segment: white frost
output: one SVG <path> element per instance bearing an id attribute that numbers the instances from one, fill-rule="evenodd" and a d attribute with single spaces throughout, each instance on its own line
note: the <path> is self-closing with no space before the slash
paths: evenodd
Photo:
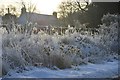
<path id="1" fill-rule="evenodd" d="M 6 77 L 13 78 L 110 78 L 114 76 L 118 75 L 118 61 L 113 61 L 115 62 L 107 62 L 104 64 L 91 64 L 91 63 L 87 65 L 83 65 L 71 68 L 72 69 L 57 70 L 52 70 L 48 68 L 40 68 L 32 67 L 32 70 L 28 71 L 24 71 L 23 73 L 16 73 L 15 71 L 11 71 L 10 74 L 12 76 L 8 76 Z"/>

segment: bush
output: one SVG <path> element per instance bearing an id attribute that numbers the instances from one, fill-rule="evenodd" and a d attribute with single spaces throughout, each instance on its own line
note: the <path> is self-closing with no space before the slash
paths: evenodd
<path id="1" fill-rule="evenodd" d="M 2 48 L 3 54 L 2 52 L 3 60 L 3 72 L 4 74 L 8 73 L 10 69 L 14 69 L 17 67 L 21 67 L 25 68 L 27 66 L 39 66 L 37 67 L 43 66 L 48 67 L 52 69 L 55 66 L 61 69 L 69 68 L 73 65 L 79 65 L 85 63 L 85 64 L 89 62 L 94 63 L 96 63 L 103 59 L 105 60 L 107 56 L 102 57 L 104 56 L 102 55 L 108 54 L 112 52 L 110 48 L 108 47 L 112 47 L 116 43 L 116 36 L 114 36 L 114 35 L 118 34 L 112 31 L 118 29 L 112 27 L 116 26 L 118 27 L 117 21 L 116 23 L 110 24 L 109 27 L 104 25 L 101 25 L 100 32 L 100 34 L 94 37 L 87 34 L 81 35 L 80 33 L 76 32 L 68 34 L 60 35 L 49 35 L 44 32 L 44 31 L 36 33 L 37 34 L 30 33 L 33 31 L 21 32 L 17 32 L 17 29 L 15 32 L 14 30 L 9 33 L 0 33 L 3 35 L 2 44 Z M 110 35 L 106 34 L 102 34 L 102 30 L 104 33 L 108 33 L 103 29 L 107 27 L 109 29 L 111 34 Z M 113 41 L 113 37 L 114 39 L 115 41 Z M 112 34 L 112 38 L 111 36 Z M 114 54 L 114 51 L 113 52 Z"/>
<path id="2" fill-rule="evenodd" d="M 111 25 L 111 23 L 115 23 L 118 22 L 118 15 L 114 15 L 108 14 L 106 15 L 104 15 L 102 19 L 101 18 L 102 23 L 106 25 L 107 26 Z"/>
<path id="3" fill-rule="evenodd" d="M 119 17 L 118 15 L 106 14 L 108 15 L 104 15 L 102 19 L 103 24 L 102 24 L 99 29 L 100 31 L 101 40 L 100 38 L 100 44 L 104 45 L 108 50 L 108 51 L 112 51 L 118 53 L 118 34 L 119 30 L 118 32 L 119 26 L 119 21 L 118 23 Z M 108 24 L 110 25 L 107 25 Z"/>
<path id="4" fill-rule="evenodd" d="M 71 61 L 67 56 L 57 55 L 54 54 L 50 56 L 52 65 L 57 67 L 61 69 L 70 68 L 72 64 L 71 65 Z"/>

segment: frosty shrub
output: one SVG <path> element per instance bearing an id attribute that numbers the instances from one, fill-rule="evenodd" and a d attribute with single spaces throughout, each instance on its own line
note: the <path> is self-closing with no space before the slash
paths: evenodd
<path id="1" fill-rule="evenodd" d="M 70 58 L 69 58 L 66 56 L 54 54 L 50 56 L 51 60 L 51 64 L 54 66 L 56 66 L 61 69 L 70 68 L 72 64 Z"/>
<path id="2" fill-rule="evenodd" d="M 8 72 L 11 69 L 15 69 L 17 67 L 21 67 L 25 68 L 27 66 L 36 66 L 36 64 L 38 64 L 37 66 L 44 66 L 52 68 L 50 67 L 54 66 L 58 66 L 57 67 L 62 69 L 66 68 L 71 67 L 71 63 L 70 60 L 67 59 L 66 56 L 62 57 L 62 56 L 59 49 L 58 39 L 56 37 L 48 35 L 49 34 L 44 33 L 32 34 L 31 35 L 28 33 L 17 33 L 14 31 L 12 31 L 8 34 L 3 34 L 2 47 L 3 53 L 2 52 L 3 62 L 3 70 L 4 74 Z"/>
<path id="3" fill-rule="evenodd" d="M 112 15 L 108 13 L 107 15 L 104 15 L 102 19 L 101 18 L 102 23 L 106 25 L 107 26 L 109 26 L 114 23 L 118 22 L 118 15 Z"/>
<path id="4" fill-rule="evenodd" d="M 118 29 L 118 24 L 116 15 L 111 15 L 110 14 L 103 16 L 103 20 L 102 18 L 103 23 L 99 29 L 100 33 L 99 35 L 94 35 L 94 37 L 88 34 L 84 34 L 84 35 L 75 31 L 71 33 L 67 33 L 68 30 L 65 31 L 67 32 L 63 35 L 60 35 L 56 34 L 50 35 L 43 31 L 42 30 L 35 34 L 33 32 L 33 27 L 35 27 L 35 25 L 31 24 L 27 25 L 23 29 L 19 27 L 24 27 L 24 26 L 19 25 L 15 25 L 14 30 L 11 30 L 8 34 L 7 31 L 5 29 L 1 28 L 1 30 L 4 31 L 0 33 L 1 34 L 3 35 L 2 40 L 2 47 L 3 69 L 3 74 L 4 74 L 8 73 L 11 69 L 15 69 L 15 68 L 19 67 L 23 69 L 26 69 L 26 66 L 31 66 L 42 67 L 40 66 L 48 67 L 52 69 L 55 67 L 62 69 L 69 68 L 72 66 L 81 65 L 79 64 L 95 63 L 99 63 L 106 60 L 110 59 L 116 56 L 117 55 L 113 55 L 114 54 L 117 47 L 117 37 L 116 35 L 118 34 L 116 30 Z M 109 25 L 105 25 L 109 22 L 111 23 Z M 75 30 L 74 28 L 71 29 Z M 110 21 L 109 19 L 110 16 Z"/>
<path id="5" fill-rule="evenodd" d="M 102 19 L 103 24 L 101 25 L 99 31 L 100 29 L 100 35 L 101 37 L 100 44 L 104 45 L 104 47 L 105 47 L 109 50 L 107 51 L 111 51 L 118 52 L 118 29 L 119 25 L 118 20 L 120 20 L 120 17 L 119 19 L 118 15 L 106 14 L 108 15 L 104 15 Z"/>

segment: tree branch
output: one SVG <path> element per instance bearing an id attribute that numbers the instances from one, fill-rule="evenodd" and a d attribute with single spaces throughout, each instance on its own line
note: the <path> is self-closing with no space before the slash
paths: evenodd
<path id="1" fill-rule="evenodd" d="M 81 6 L 81 2 L 80 1 L 76 1 L 77 4 L 79 8 L 83 11 L 85 11 L 86 8 L 88 8 L 89 2 L 84 0 L 84 1 L 86 4 L 85 8 L 82 8 Z"/>

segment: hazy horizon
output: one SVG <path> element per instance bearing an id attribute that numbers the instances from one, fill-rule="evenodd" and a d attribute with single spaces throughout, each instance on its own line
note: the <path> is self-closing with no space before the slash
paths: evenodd
<path id="1" fill-rule="evenodd" d="M 23 0 L 23 2 L 25 2 L 27 5 L 31 3 L 34 5 L 36 5 L 37 11 L 38 13 L 51 15 L 55 10 L 56 12 L 60 3 L 61 2 L 65 0 L 50 0 L 52 1 L 44 0 Z M 12 5 L 16 7 L 17 7 L 17 11 L 20 12 L 20 8 L 23 6 L 20 6 L 22 1 L 22 0 L 1 0 L 0 3 L 0 7 L 2 8 L 3 7 L 8 8 L 8 5 Z"/>
<path id="2" fill-rule="evenodd" d="M 22 1 L 26 3 L 26 5 L 30 4 L 31 2 L 33 5 L 37 5 L 36 6 L 37 11 L 36 12 L 41 14 L 45 14 L 52 15 L 52 14 L 55 10 L 57 12 L 58 11 L 58 7 L 61 2 L 64 1 L 68 1 L 66 0 L 49 0 L 51 1 L 47 0 L 0 0 L 0 8 L 8 8 L 8 5 L 12 5 L 16 7 L 17 11 L 17 13 L 18 11 L 20 15 L 21 7 L 22 7 L 21 3 Z M 95 2 L 116 2 L 120 1 L 120 0 L 88 0 L 86 1 Z M 7 11 L 8 10 L 4 11 L 7 12 Z"/>

